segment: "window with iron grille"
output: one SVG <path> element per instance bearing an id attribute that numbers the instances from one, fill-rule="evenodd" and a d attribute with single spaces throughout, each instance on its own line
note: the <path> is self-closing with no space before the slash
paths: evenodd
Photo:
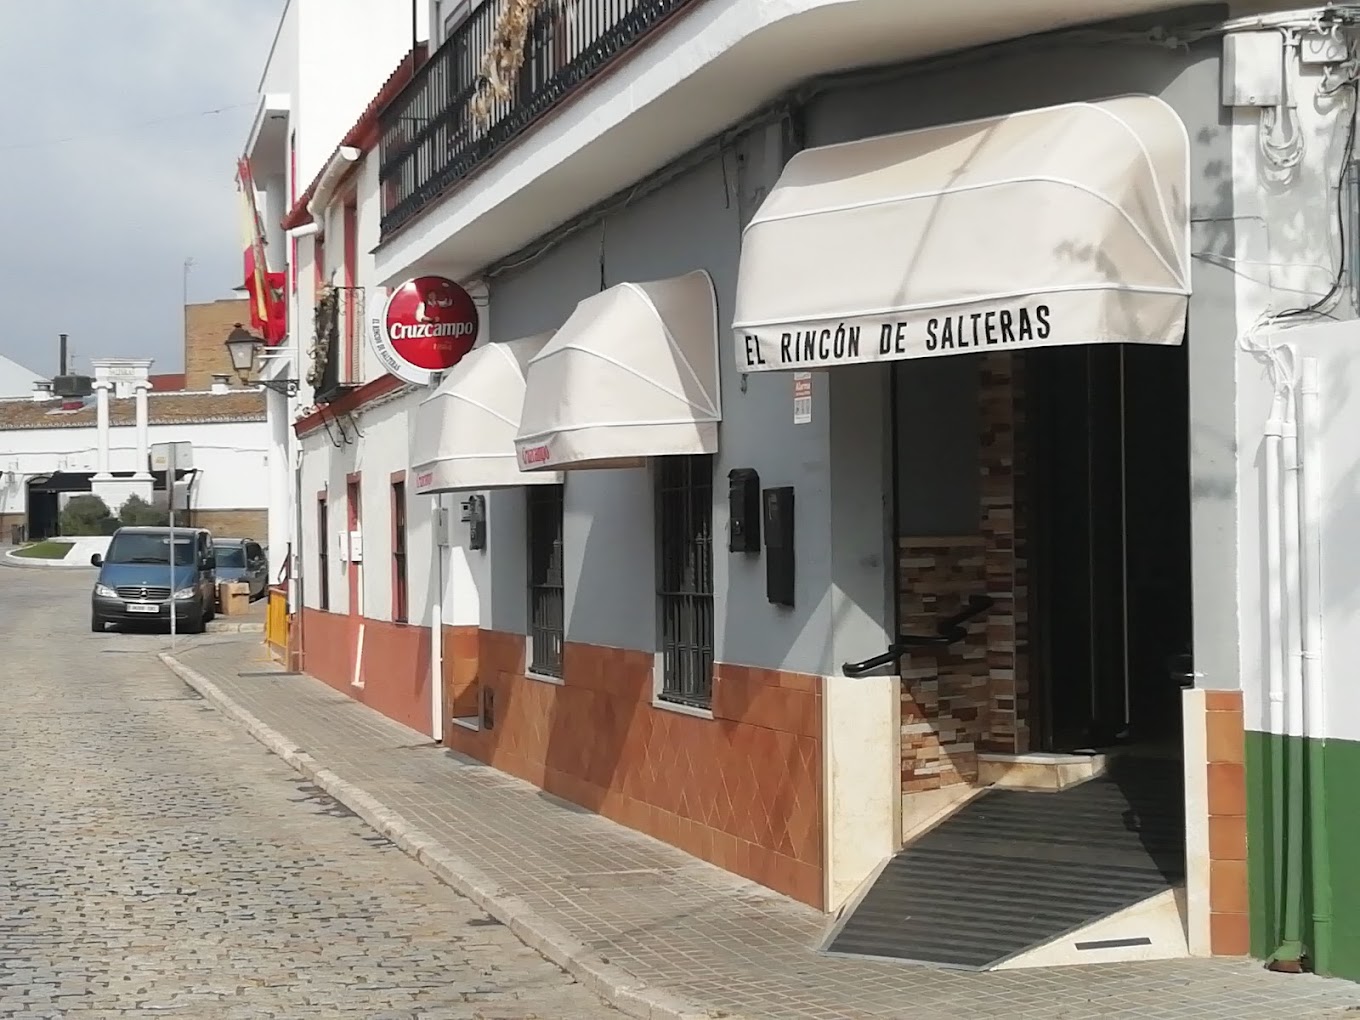
<path id="1" fill-rule="evenodd" d="M 713 655 L 712 456 L 660 457 L 656 477 L 659 635 L 664 664 L 660 699 L 706 709 L 711 704 Z"/>
<path id="2" fill-rule="evenodd" d="M 562 677 L 564 629 L 563 572 L 563 485 L 535 485 L 525 487 L 527 503 L 530 661 L 529 668 L 532 672 L 558 678 Z"/>
<path id="3" fill-rule="evenodd" d="M 318 603 L 321 610 L 329 610 L 329 544 L 328 521 L 328 504 L 324 498 L 318 501 Z"/>
<path id="4" fill-rule="evenodd" d="M 406 486 L 404 481 L 395 481 L 392 485 L 393 541 L 393 622 L 404 623 L 408 621 L 407 541 L 407 521 Z"/>

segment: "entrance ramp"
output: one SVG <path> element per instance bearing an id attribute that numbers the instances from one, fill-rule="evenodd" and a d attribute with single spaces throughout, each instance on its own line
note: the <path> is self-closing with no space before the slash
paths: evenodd
<path id="1" fill-rule="evenodd" d="M 1179 761 L 1123 754 L 1112 759 L 1104 775 L 1054 793 L 991 788 L 895 855 L 825 945 L 826 953 L 904 961 L 971 970 L 989 970 L 1118 913 L 1139 918 L 1133 906 L 1174 889 L 1184 880 L 1184 801 L 1182 771 Z M 1137 923 L 1118 937 L 1091 940 L 1092 963 L 1115 943 L 1132 950 L 1154 944 L 1156 933 L 1137 934 Z"/>

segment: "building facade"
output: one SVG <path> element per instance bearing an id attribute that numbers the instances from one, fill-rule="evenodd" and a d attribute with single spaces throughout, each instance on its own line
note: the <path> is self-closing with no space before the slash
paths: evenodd
<path id="1" fill-rule="evenodd" d="M 854 923 L 898 859 L 942 902 L 983 893 L 981 873 L 952 872 L 923 849 L 999 790 L 1116 797 L 1076 840 L 1034 800 L 1016 801 L 1052 830 L 1044 859 L 1101 854 L 1101 831 L 1135 829 L 1159 879 L 1084 918 L 1098 951 L 1077 958 L 1063 929 L 970 965 L 1248 953 L 1360 978 L 1355 892 L 1337 868 L 1355 812 L 1339 800 L 1349 763 L 1342 661 L 1352 627 L 1340 520 L 1307 509 L 1349 503 L 1343 480 L 1354 453 L 1318 421 L 1344 420 L 1356 303 L 1344 253 L 1354 230 L 1351 8 L 1279 13 L 1129 2 L 1098 24 L 1063 2 L 957 13 L 932 4 L 643 2 L 592 21 L 582 4 L 541 6 L 510 67 L 494 60 L 503 3 L 432 7 L 428 53 L 416 45 L 372 98 L 296 225 L 294 335 L 314 337 L 297 421 L 298 652 L 307 672 L 464 753 L 842 919 L 840 951 L 923 958 L 855 942 Z M 394 368 L 391 308 L 414 279 L 456 280 L 471 303 L 468 353 L 436 379 Z M 967 829 L 973 844 L 1008 842 L 1000 825 Z"/>
<path id="2" fill-rule="evenodd" d="M 244 387 L 232 369 L 224 342 L 233 324 L 248 313 L 245 300 L 230 299 L 189 305 L 185 308 L 184 373 L 152 374 L 152 359 L 93 358 L 86 396 L 61 396 L 54 392 L 54 380 L 35 379 L 25 395 L 0 400 L 0 528 L 7 541 L 18 526 L 29 539 L 57 535 L 59 510 L 69 496 L 86 492 L 100 496 L 115 516 L 130 496 L 165 507 L 169 499 L 164 476 L 151 473 L 151 448 L 158 443 L 188 441 L 193 447 L 194 469 L 181 472 L 174 482 L 175 508 L 188 519 L 222 537 L 249 537 L 265 541 L 269 495 L 264 459 L 267 449 L 264 423 L 265 399 L 259 389 Z"/>

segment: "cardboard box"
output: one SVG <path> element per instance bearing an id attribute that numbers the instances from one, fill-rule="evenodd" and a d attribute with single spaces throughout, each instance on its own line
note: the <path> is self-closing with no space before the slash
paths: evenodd
<path id="1" fill-rule="evenodd" d="M 224 615 L 230 616 L 243 615 L 247 613 L 250 607 L 249 596 L 249 585 L 242 582 L 220 582 L 218 588 L 219 611 Z"/>

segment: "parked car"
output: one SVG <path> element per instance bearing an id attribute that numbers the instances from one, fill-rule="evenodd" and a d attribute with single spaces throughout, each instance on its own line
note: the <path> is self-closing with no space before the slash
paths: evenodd
<path id="1" fill-rule="evenodd" d="M 171 568 L 170 529 L 161 527 L 123 527 L 114 532 L 105 555 L 93 554 L 91 564 L 101 569 L 92 594 L 92 632 L 102 632 L 107 624 L 149 621 L 168 623 L 173 605 L 177 626 L 189 633 L 201 633 L 216 613 L 216 592 L 214 542 L 209 531 L 202 529 L 174 529 L 174 565 Z"/>
<path id="2" fill-rule="evenodd" d="M 264 596 L 269 586 L 269 569 L 267 555 L 259 543 L 247 538 L 214 538 L 214 544 L 217 567 L 216 576 L 218 582 L 239 581 L 249 584 L 250 599 L 254 600 Z"/>

